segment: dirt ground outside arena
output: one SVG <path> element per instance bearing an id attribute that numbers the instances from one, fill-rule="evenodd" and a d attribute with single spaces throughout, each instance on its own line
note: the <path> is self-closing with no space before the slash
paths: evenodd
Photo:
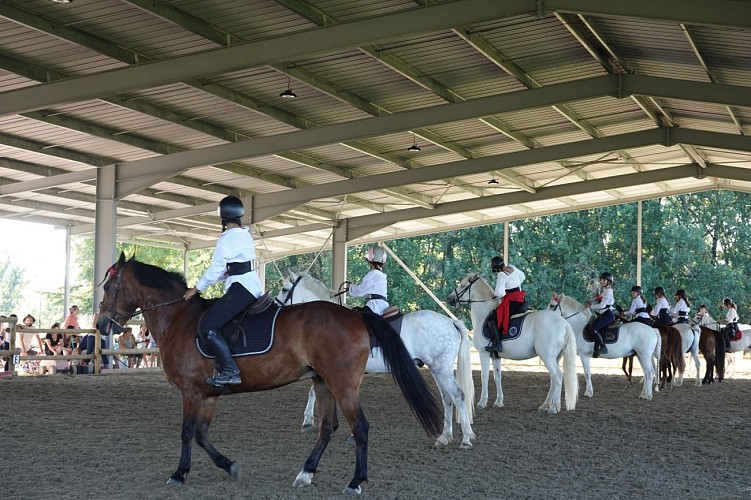
<path id="1" fill-rule="evenodd" d="M 739 378 L 705 387 L 685 386 L 657 393 L 653 401 L 638 400 L 640 387 L 627 388 L 623 376 L 594 375 L 595 398 L 580 398 L 577 410 L 553 416 L 537 412 L 547 392 L 548 378 L 544 372 L 506 371 L 503 378 L 507 406 L 479 411 L 475 417 L 476 446 L 471 450 L 458 449 L 459 438 L 448 448 L 436 449 L 421 429 L 388 375 L 367 375 L 362 388 L 363 407 L 370 422 L 369 483 L 364 486 L 363 498 L 382 499 L 413 498 L 495 499 L 500 498 L 751 498 L 751 477 L 745 472 L 751 439 L 748 403 L 751 398 L 751 381 Z M 346 442 L 348 431 L 343 425 L 333 438 L 311 486 L 298 490 L 290 487 L 313 445 L 314 436 L 299 433 L 308 384 L 300 383 L 269 392 L 225 397 L 220 402 L 211 432 L 216 447 L 243 467 L 241 480 L 234 482 L 211 462 L 201 448 L 194 447 L 193 466 L 186 485 L 179 488 L 164 485 L 179 461 L 181 406 L 179 395 L 158 369 L 116 375 L 0 378 L 2 499 L 110 498 L 209 499 L 217 498 L 300 499 L 337 498 L 355 469 L 353 447 Z M 475 371 L 475 383 L 479 392 L 479 372 Z M 491 402 L 495 393 L 491 382 Z"/>

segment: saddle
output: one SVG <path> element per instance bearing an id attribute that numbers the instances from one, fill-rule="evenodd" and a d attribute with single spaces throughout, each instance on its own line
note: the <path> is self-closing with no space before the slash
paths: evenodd
<path id="1" fill-rule="evenodd" d="M 508 331 L 501 333 L 500 337 L 501 341 L 508 341 L 516 339 L 521 333 L 523 323 L 526 316 L 532 312 L 529 308 L 529 304 L 526 300 L 523 302 L 511 302 L 509 305 L 509 311 L 510 315 Z M 492 332 L 498 330 L 497 322 L 496 307 L 488 315 L 484 321 L 482 334 L 487 340 L 492 341 L 493 337 Z"/>
<path id="2" fill-rule="evenodd" d="M 602 330 L 603 339 L 605 344 L 612 344 L 618 342 L 620 326 L 623 326 L 623 322 L 618 319 L 614 321 Z M 592 331 L 591 325 L 596 320 L 593 316 L 584 328 L 583 335 L 585 341 L 595 343 L 595 337 Z"/>
<path id="3" fill-rule="evenodd" d="M 270 294 L 266 293 L 260 297 L 228 322 L 221 330 L 221 334 L 227 341 L 233 357 L 262 354 L 268 351 L 273 345 L 275 322 L 281 308 L 273 299 Z M 208 358 L 214 358 L 213 352 L 209 349 L 201 337 L 197 335 L 196 340 L 197 346 L 202 355 Z"/>

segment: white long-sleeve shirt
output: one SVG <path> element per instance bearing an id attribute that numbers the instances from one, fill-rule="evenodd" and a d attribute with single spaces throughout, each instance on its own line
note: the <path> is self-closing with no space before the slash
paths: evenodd
<path id="1" fill-rule="evenodd" d="M 595 300 L 591 305 L 590 308 L 593 312 L 600 313 L 610 308 L 615 302 L 612 288 L 607 287 L 601 289 L 598 295 L 601 299 L 599 301 Z"/>
<path id="2" fill-rule="evenodd" d="M 668 301 L 665 297 L 658 298 L 654 307 L 650 314 L 656 318 L 659 314 L 659 310 L 666 309 L 670 310 L 670 305 Z"/>
<path id="3" fill-rule="evenodd" d="M 256 258 L 255 244 L 248 227 L 240 227 L 228 229 L 222 233 L 218 239 L 213 255 L 212 262 L 210 266 L 196 284 L 196 288 L 201 291 L 220 281 L 225 279 L 225 292 L 234 282 L 239 282 L 255 297 L 262 295 L 263 289 L 257 272 L 253 271 L 240 275 L 227 275 L 227 264 L 237 262 L 254 262 Z"/>
<path id="4" fill-rule="evenodd" d="M 349 288 L 349 293 L 354 297 L 363 297 L 367 295 L 374 294 L 380 295 L 387 298 L 388 289 L 387 284 L 387 275 L 378 269 L 371 269 L 363 278 L 360 284 L 351 284 Z M 366 305 L 377 314 L 381 314 L 389 307 L 389 303 L 385 300 L 377 299 L 374 298 L 367 301 Z"/>
<path id="5" fill-rule="evenodd" d="M 525 280 L 526 276 L 521 270 L 512 266 L 507 266 L 513 269 L 512 273 L 508 273 L 505 271 L 501 271 L 497 273 L 497 279 L 495 293 L 497 297 L 502 298 L 506 293 L 506 289 L 520 288 L 523 281 Z"/>
<path id="6" fill-rule="evenodd" d="M 731 323 L 736 322 L 736 324 L 739 320 L 739 317 L 735 308 L 728 308 L 728 310 L 726 314 L 726 319 L 727 323 Z"/>
<path id="7" fill-rule="evenodd" d="M 639 294 L 636 297 L 632 299 L 630 308 L 623 313 L 626 315 L 632 317 L 636 317 L 649 318 L 649 313 L 645 310 L 638 313 L 635 311 L 638 309 L 645 309 L 646 305 L 643 299 Z"/>
<path id="8" fill-rule="evenodd" d="M 676 318 L 682 316 L 678 313 L 684 312 L 684 317 L 688 317 L 690 310 L 689 306 L 686 304 L 685 300 L 681 298 L 676 303 L 670 310 L 671 317 Z"/>

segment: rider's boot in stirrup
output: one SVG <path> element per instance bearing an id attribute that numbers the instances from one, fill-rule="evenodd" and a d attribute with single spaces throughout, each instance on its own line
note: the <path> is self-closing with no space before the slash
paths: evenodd
<path id="1" fill-rule="evenodd" d="M 240 372 L 233 358 L 229 347 L 226 341 L 217 330 L 211 330 L 206 333 L 205 338 L 206 342 L 216 357 L 216 369 L 219 373 L 215 377 L 205 379 L 208 384 L 219 387 L 226 385 L 236 385 L 241 383 Z"/>

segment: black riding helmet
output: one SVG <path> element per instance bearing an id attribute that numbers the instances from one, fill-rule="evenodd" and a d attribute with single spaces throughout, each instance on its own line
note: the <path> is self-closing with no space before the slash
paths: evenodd
<path id="1" fill-rule="evenodd" d="M 665 293 L 664 288 L 660 286 L 659 286 L 655 288 L 654 289 L 654 295 L 664 295 Z"/>
<path id="2" fill-rule="evenodd" d="M 496 273 L 502 271 L 505 266 L 505 264 L 502 258 L 498 256 L 494 256 L 491 260 L 491 266 L 492 272 Z"/>
<path id="3" fill-rule="evenodd" d="M 601 281 L 603 279 L 604 279 L 608 281 L 608 282 L 612 284 L 613 280 L 613 275 L 609 272 L 603 272 L 600 276 Z"/>
<path id="4" fill-rule="evenodd" d="M 232 221 L 240 223 L 241 218 L 244 216 L 244 207 L 240 199 L 234 196 L 227 196 L 221 200 L 218 206 L 218 214 L 224 224 L 224 222 Z"/>
<path id="5" fill-rule="evenodd" d="M 684 289 L 678 289 L 675 294 L 678 297 L 686 299 L 686 293 Z"/>
<path id="6" fill-rule="evenodd" d="M 637 285 L 636 285 L 631 288 L 631 292 L 636 292 L 641 295 L 643 292 L 642 287 Z"/>

